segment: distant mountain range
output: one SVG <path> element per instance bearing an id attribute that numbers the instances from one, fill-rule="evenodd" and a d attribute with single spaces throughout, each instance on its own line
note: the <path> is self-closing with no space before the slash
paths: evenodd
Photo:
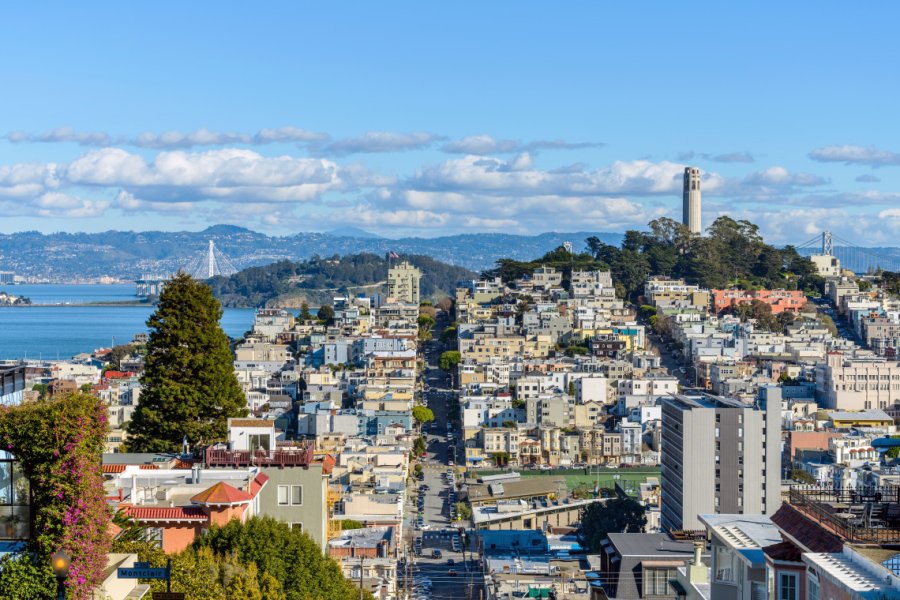
<path id="1" fill-rule="evenodd" d="M 427 255 L 440 261 L 478 271 L 492 267 L 497 259 L 502 257 L 525 260 L 539 256 L 569 241 L 577 252 L 585 248 L 585 239 L 593 235 L 610 244 L 620 245 L 622 234 L 604 232 L 544 233 L 533 236 L 482 233 L 426 238 L 411 237 L 396 239 L 383 238 L 354 227 L 346 227 L 327 233 L 301 233 L 285 236 L 271 236 L 236 226 L 217 225 L 198 232 L 148 232 L 110 231 L 98 233 L 54 233 L 24 232 L 0 235 L 0 271 L 12 271 L 20 276 L 49 278 L 56 282 L 105 276 L 128 279 L 172 273 L 187 266 L 206 250 L 210 239 L 239 269 L 265 265 L 281 260 L 304 260 L 316 256 L 322 257 L 370 252 L 381 255 L 392 251 L 401 254 Z"/>

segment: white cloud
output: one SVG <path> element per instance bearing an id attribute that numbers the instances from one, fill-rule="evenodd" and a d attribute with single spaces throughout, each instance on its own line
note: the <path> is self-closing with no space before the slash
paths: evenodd
<path id="1" fill-rule="evenodd" d="M 46 132 L 33 134 L 19 131 L 10 132 L 4 137 L 9 141 L 13 143 L 75 143 L 82 146 L 105 146 L 114 142 L 108 134 L 101 132 L 78 132 L 71 128 L 67 127 L 63 127 Z"/>
<path id="2" fill-rule="evenodd" d="M 296 142 L 297 143 L 320 142 L 328 139 L 328 135 L 324 133 L 311 131 L 291 126 L 262 129 L 254 136 L 254 143 L 258 144 Z"/>
<path id="3" fill-rule="evenodd" d="M 196 203 L 190 202 L 150 202 L 137 198 L 132 194 L 124 190 L 120 190 L 116 196 L 112 206 L 127 212 L 156 213 L 187 213 L 197 209 Z"/>
<path id="4" fill-rule="evenodd" d="M 869 174 L 864 174 L 855 178 L 855 181 L 863 183 L 876 183 L 882 181 L 879 177 Z"/>
<path id="5" fill-rule="evenodd" d="M 314 148 L 314 150 L 327 155 L 345 156 L 350 154 L 399 152 L 426 148 L 435 142 L 446 138 L 435 134 L 423 132 L 408 133 L 386 132 L 369 132 L 359 137 L 340 139 Z"/>
<path id="6" fill-rule="evenodd" d="M 152 201 L 184 201 L 208 199 L 263 200 L 282 202 L 314 200 L 327 191 L 337 189 L 342 184 L 337 163 L 321 159 L 288 157 L 264 157 L 250 150 L 232 148 L 195 153 L 179 151 L 161 152 L 150 164 L 141 157 L 117 148 L 110 148 L 91 152 L 70 164 L 66 170 L 66 177 L 71 184 L 120 187 L 137 196 Z"/>
<path id="7" fill-rule="evenodd" d="M 503 194 L 606 195 L 658 195 L 680 193 L 684 167 L 680 164 L 664 161 L 656 163 L 643 160 L 614 162 L 611 166 L 593 171 L 568 170 L 546 171 L 534 169 L 529 158 L 518 157 L 510 161 L 474 155 L 470 155 L 418 170 L 414 176 L 403 184 L 407 188 L 462 192 L 469 191 Z M 704 186 L 705 191 L 714 191 L 722 186 L 724 180 L 716 174 L 705 174 Z"/>
<path id="8" fill-rule="evenodd" d="M 773 166 L 761 171 L 749 174 L 744 178 L 744 182 L 753 185 L 780 186 L 816 186 L 828 183 L 827 179 L 814 175 L 806 173 L 791 173 L 785 168 L 781 166 Z"/>
<path id="9" fill-rule="evenodd" d="M 115 137 L 105 132 L 80 132 L 68 127 L 60 128 L 40 133 L 31 133 L 16 131 L 7 133 L 4 138 L 12 143 L 75 143 L 82 146 L 105 147 L 116 145 L 132 146 L 153 149 L 187 149 L 199 146 L 223 146 L 232 144 L 251 145 L 259 145 L 279 143 L 298 143 L 305 144 L 328 141 L 329 135 L 292 126 L 274 128 L 264 128 L 253 134 L 238 132 L 218 132 L 203 128 L 189 132 L 172 131 L 160 133 L 146 132 L 134 137 Z"/>
<path id="10" fill-rule="evenodd" d="M 821 162 L 839 162 L 847 164 L 861 164 L 876 167 L 900 165 L 900 153 L 879 149 L 873 146 L 841 145 L 831 145 L 815 149 L 808 154 L 810 159 Z"/>
<path id="11" fill-rule="evenodd" d="M 744 151 L 737 152 L 732 152 L 714 155 L 704 154 L 703 157 L 714 162 L 729 163 L 751 163 L 755 162 L 755 158 L 751 153 Z"/>
<path id="12" fill-rule="evenodd" d="M 482 155 L 533 152 L 541 150 L 572 150 L 601 147 L 606 144 L 595 142 L 568 142 L 561 140 L 537 140 L 529 142 L 524 142 L 520 140 L 498 140 L 486 134 L 469 136 L 449 142 L 441 148 L 446 153 Z"/>
<path id="13" fill-rule="evenodd" d="M 89 218 L 103 215 L 109 206 L 109 202 L 105 200 L 88 200 L 60 192 L 48 192 L 34 199 L 31 204 L 34 208 L 37 215 L 47 217 Z"/>
<path id="14" fill-rule="evenodd" d="M 199 146 L 221 146 L 234 144 L 255 145 L 278 143 L 304 143 L 319 142 L 329 139 L 326 134 L 289 126 L 285 127 L 263 129 L 253 135 L 245 133 L 227 132 L 216 132 L 203 129 L 185 133 L 174 131 L 160 134 L 144 133 L 131 140 L 124 142 L 128 145 L 134 145 L 139 147 L 159 149 L 187 149 Z"/>

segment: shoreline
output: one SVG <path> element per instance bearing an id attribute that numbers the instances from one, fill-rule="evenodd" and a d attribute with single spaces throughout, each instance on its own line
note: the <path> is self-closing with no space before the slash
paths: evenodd
<path id="1" fill-rule="evenodd" d="M 62 303 L 37 303 L 6 306 L 0 306 L 0 308 L 21 308 L 25 309 L 30 308 L 51 307 L 60 308 L 95 307 L 154 307 L 151 303 L 139 301 L 130 302 L 120 301 L 112 302 Z"/>
<path id="2" fill-rule="evenodd" d="M 156 305 L 148 302 L 140 301 L 135 301 L 131 302 L 125 301 L 113 301 L 111 302 L 66 303 L 38 303 L 4 306 L 0 304 L 0 309 L 7 308 L 22 308 L 22 309 L 47 307 L 58 308 L 100 307 L 155 307 Z M 228 306 L 222 305 L 223 309 L 255 310 L 258 307 L 248 306 Z"/>

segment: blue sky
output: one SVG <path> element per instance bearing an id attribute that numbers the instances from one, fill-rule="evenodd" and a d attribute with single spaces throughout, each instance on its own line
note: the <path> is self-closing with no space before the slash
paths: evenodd
<path id="1" fill-rule="evenodd" d="M 688 163 L 704 169 L 704 223 L 721 214 L 754 220 L 771 241 L 800 243 L 826 228 L 856 243 L 893 244 L 900 226 L 900 123 L 897 119 L 900 49 L 893 36 L 898 9 L 890 3 L 867 3 L 865 12 L 840 3 L 758 3 L 746 6 L 717 3 L 254 3 L 217 3 L 172 5 L 121 3 L 4 5 L 0 15 L 0 233 L 23 230 L 200 229 L 215 223 L 232 223 L 275 234 L 356 226 L 389 236 L 488 231 L 617 231 L 640 227 L 656 216 L 680 217 L 680 170 Z"/>

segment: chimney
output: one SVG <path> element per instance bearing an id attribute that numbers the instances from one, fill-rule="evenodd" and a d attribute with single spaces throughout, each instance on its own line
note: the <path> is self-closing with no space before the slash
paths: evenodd
<path id="1" fill-rule="evenodd" d="M 694 559 L 692 564 L 695 566 L 702 566 L 702 551 L 705 545 L 704 540 L 694 539 Z"/>

